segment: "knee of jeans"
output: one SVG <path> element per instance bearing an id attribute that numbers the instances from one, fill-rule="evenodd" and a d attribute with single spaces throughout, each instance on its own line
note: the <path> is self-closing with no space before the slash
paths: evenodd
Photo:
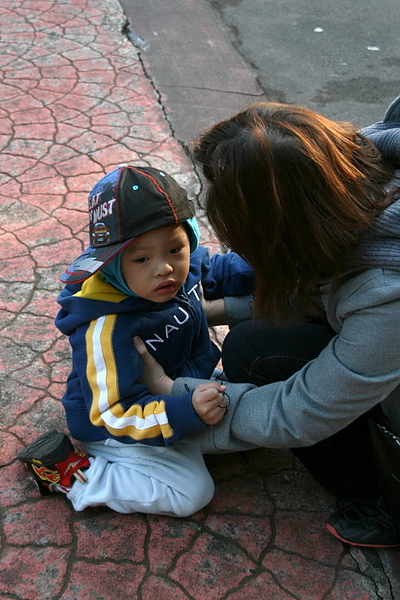
<path id="1" fill-rule="evenodd" d="M 283 381 L 287 379 L 302 368 L 308 361 L 297 357 L 282 355 L 277 356 L 259 357 L 254 361 L 249 370 L 250 381 L 256 385 L 262 385 L 278 381 Z"/>
<path id="2" fill-rule="evenodd" d="M 215 485 L 210 475 L 209 478 L 204 480 L 201 485 L 193 486 L 190 491 L 182 497 L 176 510 L 176 517 L 188 517 L 201 510 L 211 502 L 215 493 Z"/>

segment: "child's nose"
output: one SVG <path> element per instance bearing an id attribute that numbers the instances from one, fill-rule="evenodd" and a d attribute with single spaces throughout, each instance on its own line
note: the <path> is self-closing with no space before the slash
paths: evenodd
<path id="1" fill-rule="evenodd" d="M 158 273 L 156 274 L 163 276 L 169 275 L 173 270 L 173 268 L 171 264 L 168 263 L 170 262 L 160 262 L 158 266 Z"/>

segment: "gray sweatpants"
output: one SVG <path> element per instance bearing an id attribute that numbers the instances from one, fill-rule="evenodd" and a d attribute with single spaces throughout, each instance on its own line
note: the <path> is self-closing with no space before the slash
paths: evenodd
<path id="1" fill-rule="evenodd" d="M 120 513 L 132 513 L 136 512 L 185 517 L 197 512 L 210 502 L 214 494 L 214 483 L 207 469 L 199 445 L 185 442 L 173 447 L 154 447 L 141 444 L 125 444 L 109 438 L 104 442 L 95 442 L 83 444 L 84 449 L 90 456 L 91 467 L 85 472 L 88 480 L 85 484 L 76 480 L 67 496 L 76 511 L 81 511 L 90 506 L 106 506 Z"/>

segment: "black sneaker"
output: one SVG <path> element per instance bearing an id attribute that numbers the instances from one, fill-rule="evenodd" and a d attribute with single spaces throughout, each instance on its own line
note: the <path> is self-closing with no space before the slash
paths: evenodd
<path id="1" fill-rule="evenodd" d="M 33 474 L 42 496 L 47 496 L 56 491 L 68 492 L 72 485 L 72 477 L 84 483 L 87 479 L 83 472 L 90 466 L 89 460 L 86 454 L 72 445 L 71 441 L 65 433 L 60 433 L 56 431 L 50 431 L 34 441 L 18 454 L 18 457 Z"/>
<path id="2" fill-rule="evenodd" d="M 348 504 L 338 510 L 330 517 L 326 526 L 328 531 L 343 542 L 353 545 L 371 547 L 393 547 L 400 546 L 400 535 L 393 518 L 377 506 L 357 504 Z"/>

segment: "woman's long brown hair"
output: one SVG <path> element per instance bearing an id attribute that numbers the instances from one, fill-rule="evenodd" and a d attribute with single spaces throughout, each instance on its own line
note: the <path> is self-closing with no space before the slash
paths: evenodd
<path id="1" fill-rule="evenodd" d="M 314 295 L 317 284 L 325 279 L 337 277 L 343 268 L 347 254 L 357 243 L 361 232 L 368 228 L 387 203 L 382 187 L 394 172 L 383 163 L 375 146 L 357 132 L 351 124 L 334 122 L 304 107 L 271 103 L 256 103 L 237 115 L 212 127 L 195 145 L 194 156 L 209 183 L 207 195 L 207 215 L 219 239 L 251 264 L 256 275 L 255 309 L 257 316 L 280 321 L 297 316 L 293 301 L 295 294 L 305 312 L 310 315 L 315 313 Z"/>

